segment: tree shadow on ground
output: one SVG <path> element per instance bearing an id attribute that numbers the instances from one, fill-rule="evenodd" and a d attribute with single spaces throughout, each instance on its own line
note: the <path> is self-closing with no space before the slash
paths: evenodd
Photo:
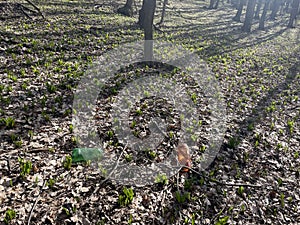
<path id="1" fill-rule="evenodd" d="M 267 117 L 268 113 L 266 109 L 271 103 L 272 102 L 276 100 L 279 100 L 283 97 L 279 95 L 290 89 L 289 88 L 290 84 L 292 84 L 300 73 L 300 56 L 298 53 L 298 62 L 293 65 L 289 70 L 288 75 L 284 81 L 278 84 L 278 85 L 267 92 L 266 96 L 262 97 L 262 98 L 256 105 L 252 110 L 252 113 L 243 120 L 242 121 L 238 123 L 238 130 L 240 131 L 235 134 L 241 140 L 253 134 L 253 132 L 248 129 L 249 125 L 254 126 L 254 127 L 261 123 Z M 286 97 L 287 96 L 289 95 L 285 93 Z"/>
<path id="2" fill-rule="evenodd" d="M 283 34 L 287 31 L 286 24 L 287 19 L 284 16 L 281 20 L 267 22 L 265 31 L 257 30 L 258 22 L 253 23 L 253 30 L 250 34 L 248 33 L 241 32 L 241 28 L 242 24 L 237 22 L 232 21 L 231 10 L 229 12 L 222 10 L 218 15 L 214 16 L 215 19 L 211 22 L 207 23 L 207 21 L 202 24 L 201 21 L 210 16 L 205 10 L 202 18 L 196 18 L 200 22 L 197 24 L 188 24 L 190 23 L 175 25 L 163 25 L 160 29 L 167 33 L 175 33 L 172 38 L 180 40 L 188 37 L 189 41 L 189 44 L 196 46 L 204 46 L 204 55 L 211 56 L 254 46 L 273 40 Z M 207 40 L 212 40 L 213 42 L 210 46 L 202 43 Z M 185 35 L 179 32 L 186 31 Z M 198 52 L 199 54 L 203 54 L 203 52 Z"/>
<path id="3" fill-rule="evenodd" d="M 285 28 L 279 28 L 272 33 L 257 31 L 258 37 L 247 40 L 252 35 L 239 32 L 240 24 L 231 21 L 231 16 L 223 12 L 214 22 L 207 25 L 193 25 L 189 24 L 178 26 L 167 26 L 162 28 L 170 32 L 182 32 L 182 30 L 192 30 L 183 37 L 185 37 L 190 35 L 191 45 L 197 45 L 198 39 L 201 35 L 201 40 L 214 40 L 214 43 L 205 45 L 203 50 L 197 53 L 206 55 L 207 56 L 213 56 L 240 49 L 253 46 L 270 41 L 285 33 L 287 29 Z M 254 126 L 262 122 L 268 113 L 265 110 L 269 103 L 276 99 L 280 99 L 279 95 L 285 90 L 288 90 L 289 84 L 293 83 L 299 70 L 299 53 L 295 53 L 298 61 L 290 68 L 289 75 L 284 81 L 275 87 L 268 91 L 266 95 L 257 103 L 253 109 L 251 114 L 242 121 L 238 123 L 238 132 L 234 134 L 242 139 L 243 139 L 252 134 L 248 129 L 249 124 L 254 124 Z M 166 207 L 168 212 L 165 212 L 169 219 L 176 222 L 183 218 L 179 216 L 185 216 L 183 212 L 186 207 L 193 207 L 193 204 L 202 204 L 200 201 L 181 204 L 178 204 L 174 198 Z M 95 28 L 96 33 L 93 34 L 91 30 L 83 30 L 77 27 L 70 31 L 62 32 L 61 35 L 81 35 L 88 33 L 94 35 L 98 35 L 97 30 L 105 33 L 114 32 L 120 29 L 138 29 L 132 25 L 122 25 L 118 27 L 102 28 Z M 212 186 L 217 192 L 211 194 L 208 199 L 213 206 L 218 209 L 223 209 L 224 200 L 222 194 L 218 192 L 218 185 Z M 42 38 L 51 34 L 42 31 L 39 34 L 34 32 L 23 35 L 28 38 L 34 38 L 38 35 Z M 65 51 L 70 50 L 72 46 L 65 46 L 52 49 L 55 52 Z M 15 40 L 16 38 L 14 32 L 9 32 L 2 34 L 9 39 Z M 210 187 L 206 186 L 198 188 L 199 193 L 206 193 L 211 186 Z M 216 213 L 218 212 L 211 208 L 207 217 L 214 218 Z M 36 95 L 47 92 L 46 91 L 45 87 L 41 87 L 41 89 L 37 91 Z M 63 92 L 61 93 L 67 97 L 69 97 L 71 93 L 67 92 Z M 213 169 L 217 166 L 215 162 L 209 169 Z M 182 35 L 176 35 L 172 38 L 182 38 Z M 88 53 L 91 55 L 96 55 L 100 52 Z M 76 59 L 68 56 L 67 60 Z M 37 116 L 40 113 L 35 113 L 33 117 Z M 58 61 L 59 58 L 55 58 L 54 62 Z M 66 102 L 70 104 L 71 99 Z M 190 13 L 187 9 L 185 13 Z M 245 40 L 241 43 L 237 41 Z M 171 190 L 175 193 L 176 189 Z M 299 40 L 299 33 L 298 35 L 298 42 Z M 262 37 L 259 36 L 263 33 Z M 22 66 L 25 64 L 19 64 Z M 59 117 L 62 115 L 56 115 Z M 70 146 L 65 148 L 71 148 Z"/>
<path id="4" fill-rule="evenodd" d="M 221 216 L 222 212 L 229 210 L 230 207 L 224 201 L 224 192 L 222 192 L 223 185 L 212 182 L 210 182 L 203 177 L 207 181 L 203 184 L 200 184 L 201 180 L 201 175 L 192 173 L 185 180 L 193 179 L 192 187 L 197 186 L 197 192 L 205 193 L 206 198 L 202 200 L 200 199 L 188 201 L 183 203 L 179 203 L 176 201 L 175 194 L 177 190 L 174 186 L 172 190 L 174 197 L 172 201 L 165 207 L 165 212 L 162 216 L 165 220 L 165 224 L 179 224 L 179 221 L 184 221 L 183 217 L 191 219 L 191 215 L 185 215 L 184 212 L 187 207 L 195 208 L 195 213 L 200 211 L 195 205 L 199 206 L 204 209 L 206 213 L 201 219 L 204 224 L 205 218 L 210 220 L 210 224 L 215 224 Z M 252 110 L 251 114 L 237 124 L 237 132 L 233 134 L 241 142 L 253 134 L 254 132 L 248 129 L 250 125 L 255 127 L 264 121 L 264 119 L 269 115 L 266 109 L 272 101 L 282 98 L 281 94 L 290 89 L 288 85 L 292 84 L 300 73 L 300 57 L 298 53 L 298 61 L 290 69 L 286 79 L 270 90 L 268 92 L 257 104 Z M 215 171 L 218 167 L 218 162 L 215 160 L 207 169 L 207 171 Z M 242 162 L 238 159 L 234 159 L 237 157 L 232 157 L 231 161 L 243 167 Z M 224 143 L 221 148 L 220 152 L 227 151 L 228 146 Z M 238 147 L 237 145 L 232 155 L 240 154 Z M 190 192 L 192 198 L 194 193 L 193 189 L 189 189 L 185 192 Z M 255 179 L 248 180 L 243 182 L 255 183 Z M 245 192 L 251 194 L 252 190 L 245 188 Z M 242 199 L 244 197 L 238 196 Z"/>

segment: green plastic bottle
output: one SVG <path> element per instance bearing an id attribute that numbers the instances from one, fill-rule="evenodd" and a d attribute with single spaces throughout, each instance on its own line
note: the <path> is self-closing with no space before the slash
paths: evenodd
<path id="1" fill-rule="evenodd" d="M 72 152 L 72 161 L 73 163 L 84 162 L 91 160 L 97 160 L 101 159 L 103 155 L 103 151 L 101 149 L 97 148 L 74 148 Z"/>

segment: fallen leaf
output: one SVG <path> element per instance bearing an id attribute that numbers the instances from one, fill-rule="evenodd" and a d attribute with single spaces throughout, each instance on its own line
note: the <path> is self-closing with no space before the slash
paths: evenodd
<path id="1" fill-rule="evenodd" d="M 179 160 L 180 165 L 184 166 L 191 167 L 191 160 L 189 147 L 184 143 L 179 142 L 177 148 L 178 162 Z M 182 168 L 181 172 L 187 172 L 190 170 L 187 168 Z"/>

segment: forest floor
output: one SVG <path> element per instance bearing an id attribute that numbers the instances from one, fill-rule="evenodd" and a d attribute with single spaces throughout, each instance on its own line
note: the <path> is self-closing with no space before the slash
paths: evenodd
<path id="1" fill-rule="evenodd" d="M 123 3 L 115 1 L 83 1 L 55 0 L 51 1 L 34 1 L 44 14 L 46 19 L 27 10 L 27 17 L 20 8 L 6 5 L 0 12 L 0 206 L 0 224 L 35 224 L 277 224 L 300 224 L 300 118 L 300 26 L 287 30 L 288 15 L 278 16 L 276 21 L 266 21 L 266 30 L 260 31 L 256 20 L 250 34 L 239 32 L 242 24 L 231 21 L 236 11 L 227 5 L 220 5 L 220 9 L 206 10 L 207 3 L 200 1 L 169 1 L 164 23 L 155 30 L 155 41 L 173 43 L 198 55 L 207 65 L 219 87 L 226 107 L 222 123 L 226 126 L 224 134 L 217 134 L 223 138 L 217 157 L 203 172 L 199 166 L 201 156 L 209 146 L 209 132 L 213 123 L 211 111 L 202 92 L 195 88 L 196 96 L 190 95 L 198 107 L 197 112 L 202 122 L 201 133 L 197 137 L 197 147 L 192 153 L 192 167 L 195 171 L 157 179 L 156 183 L 143 186 L 125 185 L 104 177 L 100 170 L 93 167 L 93 163 L 69 164 L 72 151 L 78 144 L 72 123 L 74 93 L 86 71 L 99 57 L 124 44 L 143 40 L 143 33 L 136 24 L 137 14 L 130 18 L 119 15 L 115 12 Z M 178 130 L 174 130 L 175 135 L 165 139 L 159 148 L 140 155 L 117 142 L 112 130 L 112 122 L 109 118 L 116 94 L 122 90 L 113 84 L 116 80 L 110 80 L 107 86 L 109 91 L 101 97 L 94 113 L 99 135 L 104 142 L 105 151 L 114 152 L 117 160 L 130 166 L 164 160 L 167 148 L 172 148 Z M 153 68 L 143 65 L 135 64 L 119 71 L 118 77 L 124 78 L 121 87 L 129 80 L 134 80 L 138 74 L 146 75 L 153 72 L 169 73 L 180 79 L 181 71 L 169 70 L 161 65 Z M 165 114 L 178 121 L 178 117 L 169 110 L 166 103 L 154 100 Z M 133 109 L 130 119 L 139 119 L 143 112 Z M 159 22 L 162 4 L 158 3 L 155 22 Z M 131 124 L 137 133 L 143 130 L 142 124 Z"/>

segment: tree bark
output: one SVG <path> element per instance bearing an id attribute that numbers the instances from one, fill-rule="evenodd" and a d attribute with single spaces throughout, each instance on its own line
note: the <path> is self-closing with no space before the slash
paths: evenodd
<path id="1" fill-rule="evenodd" d="M 280 1 L 282 0 L 274 0 L 272 7 L 272 12 L 270 16 L 271 21 L 272 20 L 275 20 L 277 15 L 277 13 L 280 7 Z"/>
<path id="2" fill-rule="evenodd" d="M 289 7 L 291 2 L 291 0 L 286 0 L 285 2 L 284 13 L 287 13 L 289 11 Z"/>
<path id="3" fill-rule="evenodd" d="M 255 14 L 254 19 L 259 19 L 259 15 L 261 8 L 262 4 L 262 0 L 259 0 L 257 5 Z"/>
<path id="4" fill-rule="evenodd" d="M 156 0 L 143 0 L 143 4 L 141 9 L 139 12 L 139 20 L 138 22 L 142 29 L 144 29 L 144 37 L 145 41 L 144 46 L 144 57 L 145 61 L 152 61 L 153 57 L 153 24 L 154 16 L 156 5 Z"/>
<path id="5" fill-rule="evenodd" d="M 231 0 L 230 3 L 235 9 L 238 9 L 239 3 L 239 1 L 237 0 Z"/>
<path id="6" fill-rule="evenodd" d="M 247 6 L 246 14 L 244 23 L 242 27 L 242 31 L 250 33 L 252 24 L 254 13 L 256 2 L 256 0 L 249 0 Z"/>
<path id="7" fill-rule="evenodd" d="M 239 7 L 238 5 L 238 10 L 235 16 L 234 18 L 233 16 L 233 20 L 239 22 L 241 22 L 241 19 L 240 18 L 242 13 L 243 7 L 245 4 L 246 0 L 240 0 Z"/>
<path id="8" fill-rule="evenodd" d="M 264 26 L 266 18 L 267 12 L 267 11 L 269 7 L 270 0 L 266 0 L 265 4 L 264 5 L 263 12 L 260 19 L 259 24 L 259 28 L 260 30 L 264 30 L 265 28 Z"/>
<path id="9" fill-rule="evenodd" d="M 216 0 L 216 2 L 214 8 L 215 9 L 217 9 L 219 5 L 220 0 Z"/>
<path id="10" fill-rule="evenodd" d="M 208 8 L 209 9 L 217 9 L 219 4 L 220 0 L 210 0 L 210 4 Z"/>
<path id="11" fill-rule="evenodd" d="M 297 15 L 299 10 L 300 0 L 293 0 L 292 5 L 291 14 L 290 12 L 290 17 L 288 25 L 289 28 L 291 28 L 295 27 L 294 23 L 296 20 Z"/>
<path id="12" fill-rule="evenodd" d="M 123 15 L 131 17 L 132 15 L 133 17 L 133 7 L 132 7 L 134 0 L 127 0 L 125 6 L 122 7 L 117 10 L 117 12 Z"/>
<path id="13" fill-rule="evenodd" d="M 210 0 L 210 4 L 208 8 L 209 9 L 213 9 L 214 8 L 215 0 Z"/>

